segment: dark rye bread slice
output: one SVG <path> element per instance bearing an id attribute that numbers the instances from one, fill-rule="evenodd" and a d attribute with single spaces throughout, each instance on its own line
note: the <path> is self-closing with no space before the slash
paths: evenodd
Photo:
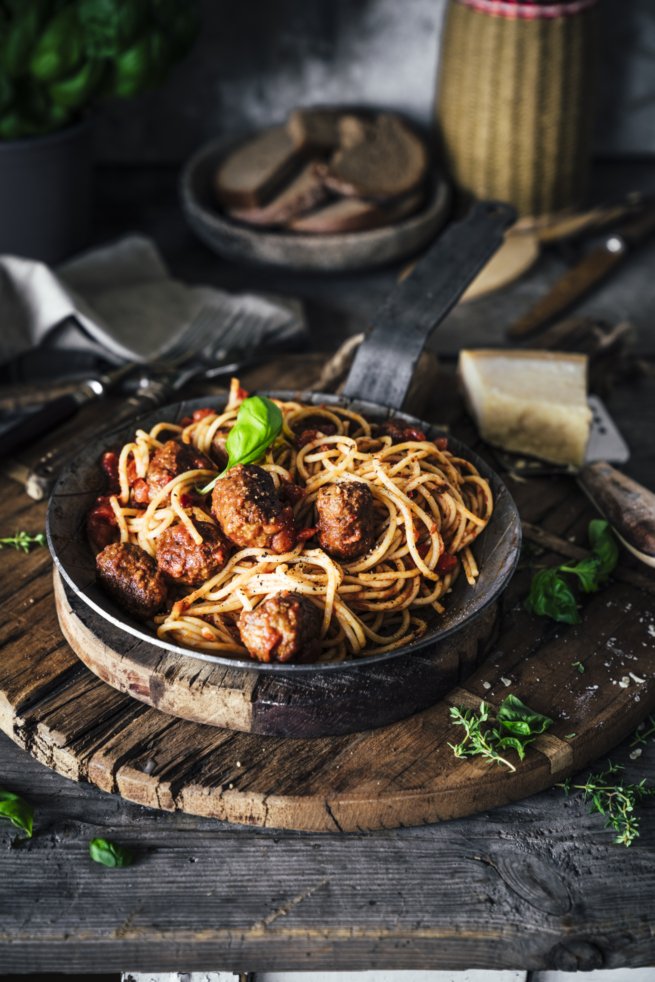
<path id="1" fill-rule="evenodd" d="M 291 221 L 288 227 L 295 232 L 309 234 L 333 234 L 362 231 L 386 226 L 414 214 L 421 207 L 424 197 L 423 192 L 417 192 L 387 204 L 355 198 L 343 198 Z"/>
<path id="2" fill-rule="evenodd" d="M 300 164 L 302 155 L 291 139 L 285 126 L 276 126 L 261 132 L 247 141 L 232 152 L 221 162 L 215 174 L 214 187 L 218 201 L 223 207 L 245 209 L 261 207 L 288 181 Z"/>
<path id="3" fill-rule="evenodd" d="M 306 165 L 300 173 L 285 189 L 281 191 L 267 204 L 260 208 L 240 209 L 228 209 L 229 216 L 244 223 L 259 227 L 279 227 L 287 225 L 290 221 L 317 206 L 327 197 L 327 191 L 321 177 L 317 174 L 315 164 L 311 163 Z"/>
<path id="4" fill-rule="evenodd" d="M 343 111 L 334 109 L 316 107 L 296 109 L 291 113 L 287 122 L 287 130 L 295 146 L 300 149 L 309 153 L 324 155 L 332 152 L 338 148 L 340 143 L 339 128 L 340 121 L 343 117 Z"/>
<path id="5" fill-rule="evenodd" d="M 340 147 L 328 164 L 322 166 L 322 173 L 327 187 L 341 195 L 383 201 L 402 196 L 420 187 L 426 178 L 428 163 L 426 144 L 400 118 L 392 114 L 381 114 L 372 122 L 366 122 L 357 117 L 345 116 L 340 123 Z"/>

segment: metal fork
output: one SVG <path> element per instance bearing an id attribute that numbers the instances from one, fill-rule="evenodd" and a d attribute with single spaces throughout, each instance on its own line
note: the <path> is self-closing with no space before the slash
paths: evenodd
<path id="1" fill-rule="evenodd" d="M 208 379 L 239 370 L 245 361 L 252 361 L 253 351 L 270 328 L 270 318 L 266 323 L 262 315 L 255 312 L 243 315 L 238 309 L 230 311 L 226 320 L 222 317 L 220 334 L 215 336 L 220 312 L 215 308 L 202 308 L 186 329 L 182 332 L 144 369 L 137 391 L 125 400 L 112 416 L 111 424 L 99 431 L 94 431 L 94 437 L 101 441 L 104 433 L 109 432 L 125 420 L 137 417 L 166 403 L 182 388 L 195 378 L 202 377 Z M 25 485 L 28 495 L 36 500 L 42 500 L 51 491 L 59 471 L 71 453 L 70 442 L 53 446 L 21 480 Z M 267 354 L 274 350 L 272 346 L 266 348 Z M 79 445 L 79 433 L 75 442 Z"/>
<path id="2" fill-rule="evenodd" d="M 142 387 L 148 387 L 148 379 L 167 386 L 170 392 L 175 392 L 199 375 L 209 379 L 237 368 L 241 360 L 256 348 L 265 331 L 260 316 L 232 311 L 227 316 L 227 322 L 221 312 L 211 308 L 202 308 L 186 329 L 148 365 L 142 379 Z M 217 314 L 221 315 L 221 332 L 216 334 Z"/>

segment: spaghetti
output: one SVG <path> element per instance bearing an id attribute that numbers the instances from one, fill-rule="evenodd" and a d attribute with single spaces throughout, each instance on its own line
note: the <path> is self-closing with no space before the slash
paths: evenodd
<path id="1" fill-rule="evenodd" d="M 239 633 L 239 616 L 286 590 L 303 596 L 320 612 L 320 661 L 335 661 L 387 652 L 405 645 L 427 633 L 429 622 L 444 611 L 444 599 L 460 572 L 472 586 L 479 574 L 471 546 L 488 524 L 494 507 L 490 486 L 470 462 L 449 452 L 446 439 L 431 440 L 408 426 L 391 435 L 349 408 L 276 401 L 284 417 L 280 436 L 258 464 L 269 474 L 278 495 L 291 504 L 299 539 L 293 548 L 279 555 L 268 548 L 234 548 L 225 565 L 198 585 L 179 587 L 169 608 L 153 618 L 158 637 L 192 649 L 248 658 Z M 122 447 L 117 459 L 116 492 L 108 498 L 114 525 L 123 543 L 131 543 L 156 559 L 158 538 L 172 526 L 184 526 L 192 542 L 202 544 L 202 522 L 218 527 L 209 499 L 197 492 L 222 468 L 208 464 L 222 455 L 227 435 L 235 422 L 239 406 L 234 396 L 223 413 L 204 409 L 179 425 L 161 421 L 149 431 L 137 430 L 134 439 Z M 350 561 L 337 561 L 316 543 L 316 499 L 322 487 L 345 481 L 363 483 L 371 491 L 376 529 L 374 543 L 366 553 Z M 154 454 L 171 439 L 207 458 L 208 465 L 183 470 L 153 493 L 147 503 L 136 503 L 134 488 L 147 477 Z"/>

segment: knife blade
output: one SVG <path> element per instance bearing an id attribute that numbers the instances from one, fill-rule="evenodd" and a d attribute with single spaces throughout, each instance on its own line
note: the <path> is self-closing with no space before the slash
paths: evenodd
<path id="1" fill-rule="evenodd" d="M 616 268 L 623 262 L 628 253 L 655 232 L 655 206 L 651 203 L 638 217 L 622 224 L 579 262 L 559 278 L 547 294 L 539 300 L 523 315 L 516 320 L 507 330 L 507 336 L 512 339 L 529 337 L 561 315 L 590 292 Z"/>

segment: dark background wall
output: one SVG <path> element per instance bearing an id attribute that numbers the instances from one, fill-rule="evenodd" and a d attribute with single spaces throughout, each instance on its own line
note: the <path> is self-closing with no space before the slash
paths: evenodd
<path id="1" fill-rule="evenodd" d="M 328 102 L 361 102 L 396 107 L 426 124 L 431 116 L 437 67 L 439 36 L 446 0 L 202 0 L 203 26 L 200 38 L 186 63 L 178 67 L 163 88 L 126 104 L 116 104 L 103 110 L 98 131 L 98 156 L 103 161 L 179 162 L 209 137 L 238 132 L 280 119 L 295 105 Z M 600 0 L 604 29 L 597 148 L 604 155 L 655 153 L 655 0 Z"/>

